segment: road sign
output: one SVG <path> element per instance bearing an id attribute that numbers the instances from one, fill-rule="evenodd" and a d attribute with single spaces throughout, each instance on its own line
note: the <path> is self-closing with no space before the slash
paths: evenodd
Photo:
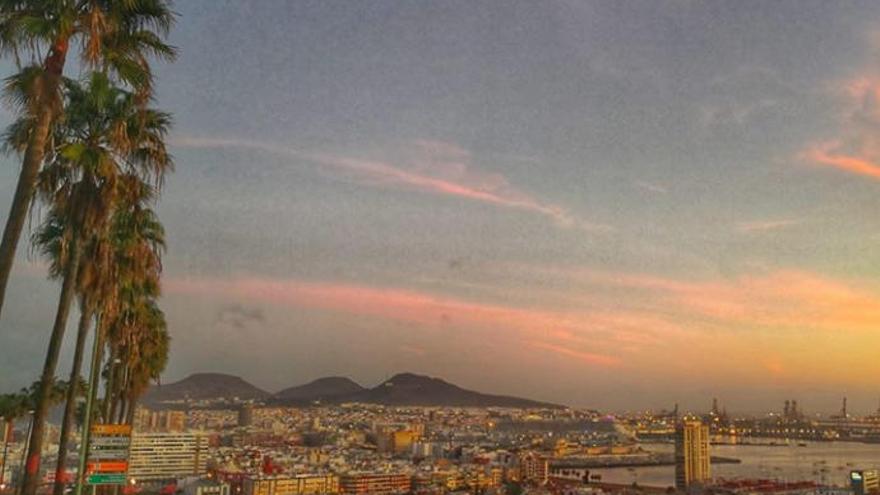
<path id="1" fill-rule="evenodd" d="M 87 464 L 87 473 L 125 473 L 128 468 L 128 461 L 111 461 L 109 462 L 103 461 L 101 462 L 91 462 Z"/>
<path id="2" fill-rule="evenodd" d="M 86 472 L 86 483 L 94 485 L 99 484 L 125 484 L 128 465 L 129 450 L 131 442 L 131 427 L 126 425 L 100 424 L 92 426 L 91 432 L 93 436 L 90 442 L 87 468 Z"/>
<path id="3" fill-rule="evenodd" d="M 119 445 L 127 447 L 131 442 L 131 437 L 117 436 L 119 437 L 98 437 L 94 438 L 91 442 L 92 446 Z"/>
<path id="4" fill-rule="evenodd" d="M 91 430 L 93 435 L 123 435 L 130 436 L 131 432 L 131 425 L 105 424 L 97 424 L 92 426 Z"/>
<path id="5" fill-rule="evenodd" d="M 110 474 L 91 474 L 87 476 L 86 483 L 91 485 L 114 484 L 125 484 L 126 480 L 126 474 L 122 473 L 114 473 Z"/>

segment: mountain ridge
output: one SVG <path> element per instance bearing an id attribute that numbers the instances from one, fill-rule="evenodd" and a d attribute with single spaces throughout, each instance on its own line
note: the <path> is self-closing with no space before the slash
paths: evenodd
<path id="1" fill-rule="evenodd" d="M 241 400 L 263 400 L 270 404 L 303 406 L 318 402 L 333 404 L 356 402 L 394 406 L 553 408 L 566 407 L 558 404 L 512 396 L 483 393 L 463 388 L 439 378 L 408 372 L 401 372 L 371 388 L 364 387 L 348 377 L 338 376 L 322 377 L 303 384 L 285 388 L 275 393 L 270 393 L 251 384 L 238 376 L 220 373 L 194 373 L 181 380 L 166 385 L 150 387 L 143 401 L 148 404 L 157 404 L 190 400 L 213 400 L 237 398 Z"/>
<path id="2" fill-rule="evenodd" d="M 278 392 L 272 395 L 271 400 L 280 402 L 287 401 L 304 400 L 308 401 L 317 400 L 322 400 L 360 392 L 367 389 L 362 386 L 348 377 L 336 376 L 318 378 L 305 384 L 289 387 Z"/>
<path id="3" fill-rule="evenodd" d="M 223 373 L 211 372 L 194 373 L 179 381 L 164 385 L 152 386 L 148 389 L 142 400 L 147 404 L 154 404 L 166 402 L 192 400 L 203 400 L 225 398 L 237 398 L 246 400 L 253 399 L 263 399 L 270 396 L 270 393 L 251 384 L 238 376 Z"/>

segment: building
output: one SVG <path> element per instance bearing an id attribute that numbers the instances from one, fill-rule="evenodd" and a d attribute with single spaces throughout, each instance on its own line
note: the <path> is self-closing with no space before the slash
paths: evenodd
<path id="1" fill-rule="evenodd" d="M 850 472 L 850 483 L 852 490 L 855 495 L 867 495 L 867 494 L 880 492 L 880 475 L 877 470 L 854 470 Z"/>
<path id="2" fill-rule="evenodd" d="M 524 482 L 530 482 L 542 484 L 547 482 L 549 475 L 549 460 L 546 458 L 534 452 L 528 452 L 520 457 L 519 461 L 520 471 L 520 480 Z"/>
<path id="3" fill-rule="evenodd" d="M 302 474 L 293 476 L 263 477 L 249 477 L 244 479 L 243 486 L 244 495 L 307 495 L 338 494 L 340 487 L 339 478 L 332 474 Z"/>
<path id="4" fill-rule="evenodd" d="M 206 459 L 207 437 L 203 435 L 194 433 L 135 433 L 132 438 L 130 457 L 129 478 L 139 481 L 166 480 L 202 475 L 206 470 Z"/>
<path id="5" fill-rule="evenodd" d="M 711 479 L 709 445 L 709 428 L 698 420 L 694 419 L 686 419 L 677 425 L 675 436 L 675 484 L 677 489 L 685 490 L 694 485 L 704 484 Z"/>
<path id="6" fill-rule="evenodd" d="M 135 411 L 134 424 L 134 430 L 137 432 L 184 432 L 186 429 L 186 412 L 177 410 L 169 410 L 155 411 L 140 407 Z"/>
<path id="7" fill-rule="evenodd" d="M 249 404 L 244 404 L 246 405 L 242 405 L 238 412 L 238 427 L 247 427 L 253 425 L 253 406 Z"/>
<path id="8" fill-rule="evenodd" d="M 406 454 L 410 454 L 413 450 L 413 444 L 419 440 L 420 436 L 418 432 L 410 430 L 397 430 L 399 431 L 381 432 L 376 436 L 377 450 L 381 453 L 388 453 L 397 455 Z"/>
<path id="9" fill-rule="evenodd" d="M 229 484 L 227 483 L 210 480 L 198 480 L 200 481 L 186 485 L 183 491 L 184 495 L 230 495 L 231 489 Z"/>
<path id="10" fill-rule="evenodd" d="M 346 495 L 355 494 L 386 495 L 408 493 L 411 489 L 411 478 L 408 474 L 402 473 L 349 473 L 340 477 L 339 487 L 341 493 Z"/>

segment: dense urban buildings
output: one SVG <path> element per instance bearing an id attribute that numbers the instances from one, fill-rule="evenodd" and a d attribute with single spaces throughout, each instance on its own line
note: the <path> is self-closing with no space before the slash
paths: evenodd
<path id="1" fill-rule="evenodd" d="M 550 408 L 448 407 L 393 406 L 357 403 L 280 406 L 250 400 L 244 403 L 189 400 L 169 407 L 137 410 L 126 495 L 150 495 L 172 487 L 186 495 L 369 495 L 470 493 L 477 495 L 505 495 L 519 491 L 536 495 L 645 494 L 673 492 L 719 495 L 869 495 L 878 489 L 877 463 L 868 460 L 852 466 L 816 464 L 799 477 L 776 471 L 737 469 L 740 460 L 725 454 L 740 445 L 756 453 L 812 452 L 799 437 L 815 430 L 817 437 L 852 442 L 857 433 L 880 422 L 870 417 L 811 419 L 792 403 L 761 418 L 730 416 L 716 400 L 706 414 L 680 416 L 677 410 L 610 415 L 588 409 Z M 21 465 L 21 441 L 28 433 L 22 422 L 15 431 L 4 479 L 15 484 Z M 644 474 L 652 470 L 669 473 L 659 478 Z M 47 438 L 57 442 L 57 429 L 52 430 Z"/>
<path id="2" fill-rule="evenodd" d="M 292 476 L 262 476 L 246 478 L 243 485 L 243 495 L 315 495 L 340 493 L 339 476 L 332 474 L 300 474 Z"/>

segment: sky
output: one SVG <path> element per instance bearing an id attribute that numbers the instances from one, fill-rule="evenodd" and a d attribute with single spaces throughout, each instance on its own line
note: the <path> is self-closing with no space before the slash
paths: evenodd
<path id="1" fill-rule="evenodd" d="M 170 40 L 181 49 L 177 63 L 158 65 L 157 104 L 175 114 L 171 143 L 177 170 L 167 181 L 159 208 L 169 239 L 161 297 L 174 343 L 165 382 L 202 370 L 233 373 L 271 391 L 329 375 L 346 375 L 369 387 L 402 370 L 438 376 L 468 388 L 609 410 L 681 408 L 706 411 L 714 396 L 731 411 L 767 411 L 795 398 L 807 412 L 835 412 L 845 394 L 854 413 L 874 412 L 880 398 L 880 121 L 880 3 L 809 1 L 389 1 L 185 0 L 174 5 L 181 16 Z M 41 367 L 59 289 L 30 247 L 21 245 L 0 327 L 0 391 L 30 384 Z M 0 163 L 0 199 L 10 202 L 19 162 L 13 155 Z M 71 329 L 61 369 L 70 362 Z"/>

